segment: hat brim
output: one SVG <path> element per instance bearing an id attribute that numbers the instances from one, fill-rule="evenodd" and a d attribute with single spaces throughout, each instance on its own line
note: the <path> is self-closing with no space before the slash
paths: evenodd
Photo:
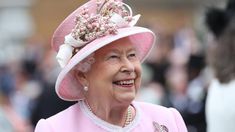
<path id="1" fill-rule="evenodd" d="M 118 29 L 118 34 L 116 35 L 108 35 L 104 37 L 95 40 L 91 42 L 84 47 L 72 57 L 68 64 L 63 68 L 58 77 L 56 83 L 56 92 L 61 99 L 68 101 L 75 101 L 79 100 L 83 98 L 82 90 L 82 86 L 79 82 L 74 76 L 72 70 L 76 65 L 91 54 L 98 50 L 99 49 L 115 41 L 125 37 L 129 37 L 139 52 L 141 62 L 143 62 L 152 48 L 154 44 L 156 39 L 155 35 L 151 30 L 141 27 L 128 27 L 126 28 Z"/>

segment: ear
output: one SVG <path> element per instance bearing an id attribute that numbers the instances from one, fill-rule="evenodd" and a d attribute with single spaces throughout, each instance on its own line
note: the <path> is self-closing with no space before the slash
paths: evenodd
<path id="1" fill-rule="evenodd" d="M 77 80 L 84 86 L 86 86 L 88 82 L 87 79 L 86 75 L 84 75 L 86 74 L 80 71 L 76 71 L 75 73 L 74 71 L 74 75 Z"/>

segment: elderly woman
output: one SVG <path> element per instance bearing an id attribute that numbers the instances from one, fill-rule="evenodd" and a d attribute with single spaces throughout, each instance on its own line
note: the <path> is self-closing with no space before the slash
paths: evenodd
<path id="1" fill-rule="evenodd" d="M 59 113 L 47 119 L 41 119 L 38 123 L 35 130 L 37 132 L 58 132 L 97 131 L 131 131 L 139 132 L 144 131 L 169 132 L 187 132 L 183 119 L 178 111 L 172 108 L 166 108 L 150 104 L 137 102 L 133 101 L 140 86 L 141 78 L 141 63 L 147 55 L 155 42 L 155 36 L 153 32 L 146 28 L 134 26 L 141 15 L 132 16 L 131 8 L 126 4 L 119 0 L 92 0 L 87 3 L 76 10 L 65 19 L 55 32 L 52 41 L 53 48 L 58 51 L 57 58 L 62 68 L 62 70 L 58 77 L 56 84 L 56 91 L 59 97 L 68 101 L 78 101 L 78 103 Z"/>

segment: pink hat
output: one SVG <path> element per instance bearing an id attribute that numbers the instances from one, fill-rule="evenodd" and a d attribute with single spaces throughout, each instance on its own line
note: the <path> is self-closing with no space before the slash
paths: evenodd
<path id="1" fill-rule="evenodd" d="M 97 50 L 111 43 L 112 42 L 125 37 L 129 37 L 136 46 L 139 52 L 141 61 L 143 62 L 155 42 L 155 34 L 148 29 L 142 27 L 138 27 L 134 26 L 139 19 L 140 15 L 132 16 L 131 8 L 120 0 L 90 0 L 90 1 L 78 8 L 65 19 L 56 30 L 52 38 L 52 46 L 55 51 L 58 52 L 57 57 L 59 62 L 62 67 L 62 70 L 59 75 L 56 82 L 56 92 L 61 99 L 69 101 L 75 101 L 79 100 L 83 98 L 82 90 L 83 86 L 77 81 L 73 75 L 72 69 L 77 65 L 83 60 Z M 72 54 L 75 52 L 74 56 Z"/>

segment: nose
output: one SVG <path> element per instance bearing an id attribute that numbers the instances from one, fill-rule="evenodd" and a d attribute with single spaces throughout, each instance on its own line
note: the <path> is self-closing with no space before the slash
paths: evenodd
<path id="1" fill-rule="evenodd" d="M 134 72 L 135 68 L 133 62 L 131 62 L 128 58 L 124 58 L 122 62 L 121 72 L 127 73 L 131 73 Z"/>

